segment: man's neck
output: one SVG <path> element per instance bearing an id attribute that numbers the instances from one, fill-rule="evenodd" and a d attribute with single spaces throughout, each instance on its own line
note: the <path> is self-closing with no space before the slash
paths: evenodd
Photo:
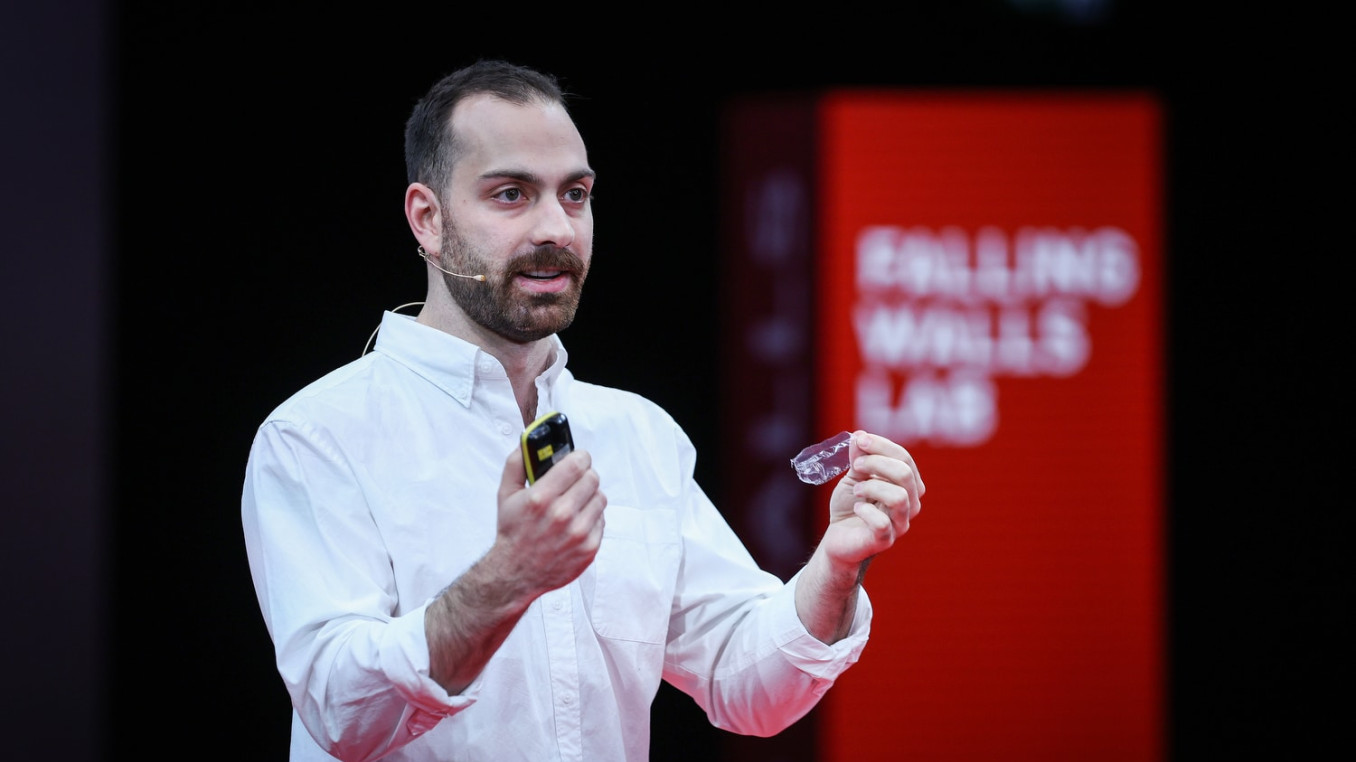
<path id="1" fill-rule="evenodd" d="M 497 358 L 506 370 L 525 426 L 536 418 L 538 401 L 536 379 L 550 366 L 554 359 L 554 341 L 551 336 L 525 345 L 511 343 L 509 347 L 497 349 L 480 343 L 481 348 Z"/>
<path id="2" fill-rule="evenodd" d="M 458 310 L 431 308 L 426 304 L 417 317 L 418 322 L 440 330 L 475 345 L 498 360 L 508 376 L 525 425 L 535 419 L 537 404 L 536 380 L 554 361 L 555 341 L 553 336 L 526 343 L 511 341 L 469 320 Z"/>

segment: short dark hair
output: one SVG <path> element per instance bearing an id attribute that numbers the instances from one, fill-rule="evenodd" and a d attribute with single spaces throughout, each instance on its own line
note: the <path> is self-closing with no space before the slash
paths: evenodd
<path id="1" fill-rule="evenodd" d="M 454 107 L 462 100 L 473 95 L 485 93 L 517 105 L 524 105 L 534 102 L 555 103 L 567 108 L 566 96 L 555 76 L 502 60 L 482 59 L 443 77 L 434 84 L 415 106 L 405 125 L 405 158 L 408 182 L 426 184 L 440 194 L 449 180 L 458 152 L 457 140 L 451 129 L 450 118 Z"/>

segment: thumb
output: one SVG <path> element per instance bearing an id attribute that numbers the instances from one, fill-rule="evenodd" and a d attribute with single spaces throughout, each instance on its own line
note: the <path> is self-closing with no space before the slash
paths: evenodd
<path id="1" fill-rule="evenodd" d="M 865 433 L 859 430 L 852 432 L 849 443 L 847 466 L 847 471 L 853 471 L 856 462 L 864 453 L 859 444 L 860 437 Z M 860 477 L 854 472 L 852 475 L 860 480 Z"/>
<path id="2" fill-rule="evenodd" d="M 498 495 L 501 502 L 513 494 L 523 489 L 526 482 L 527 476 L 521 448 L 514 448 L 508 455 L 502 472 Z"/>

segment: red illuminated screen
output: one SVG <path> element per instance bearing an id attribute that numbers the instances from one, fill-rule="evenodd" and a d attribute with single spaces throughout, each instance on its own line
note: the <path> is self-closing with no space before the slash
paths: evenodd
<path id="1" fill-rule="evenodd" d="M 1156 760 L 1164 755 L 1163 391 L 1160 113 L 1152 96 L 1100 94 L 1029 95 L 854 93 L 827 96 L 818 113 L 817 425 L 823 437 L 851 426 L 878 432 L 906 445 L 916 457 L 928 490 L 912 530 L 870 569 L 865 584 L 876 609 L 871 643 L 820 706 L 819 750 L 824 760 Z"/>

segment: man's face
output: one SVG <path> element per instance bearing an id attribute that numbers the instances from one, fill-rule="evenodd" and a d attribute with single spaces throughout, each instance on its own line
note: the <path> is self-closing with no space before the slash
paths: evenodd
<path id="1" fill-rule="evenodd" d="M 441 259 L 443 268 L 468 275 L 485 274 L 484 282 L 444 275 L 444 280 L 454 300 L 472 321 L 509 340 L 526 343 L 557 333 L 572 322 L 591 260 L 592 232 L 591 194 L 593 179 L 583 141 L 567 113 L 558 105 L 516 105 L 480 94 L 461 102 L 454 111 L 451 124 L 462 146 L 442 201 Z"/>

